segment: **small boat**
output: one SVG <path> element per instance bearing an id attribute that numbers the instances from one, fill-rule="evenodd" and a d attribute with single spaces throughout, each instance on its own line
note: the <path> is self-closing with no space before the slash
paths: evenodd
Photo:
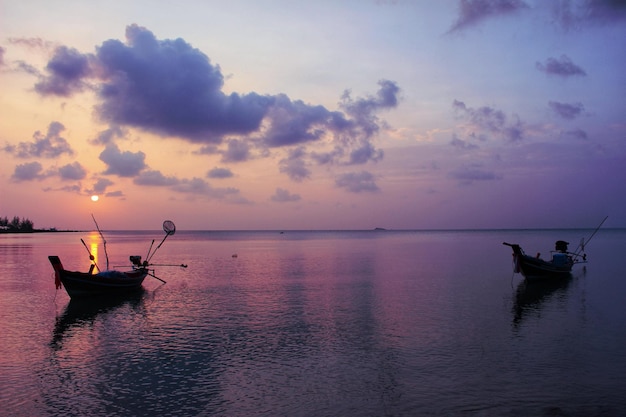
<path id="1" fill-rule="evenodd" d="M 585 247 L 608 218 L 607 215 L 586 241 L 583 237 L 575 252 L 568 252 L 568 242 L 561 240 L 556 241 L 555 246 L 555 250 L 551 252 L 551 260 L 541 260 L 539 252 L 535 257 L 525 254 L 519 244 L 514 244 L 503 242 L 503 244 L 512 248 L 514 261 L 514 272 L 522 274 L 527 280 L 550 279 L 566 278 L 571 276 L 572 267 L 576 264 L 588 262 L 585 252 L 584 254 Z"/>
<path id="2" fill-rule="evenodd" d="M 166 282 L 155 275 L 153 269 L 148 268 L 154 264 L 149 263 L 150 260 L 165 241 L 167 237 L 174 234 L 176 230 L 174 223 L 168 220 L 163 223 L 163 229 L 166 235 L 153 252 L 154 239 L 150 247 L 146 260 L 142 262 L 141 256 L 136 255 L 130 256 L 131 266 L 127 271 L 109 270 L 108 255 L 106 249 L 106 242 L 94 217 L 98 231 L 103 240 L 107 264 L 106 270 L 100 271 L 94 257 L 82 238 L 81 241 L 88 252 L 92 263 L 88 272 L 71 271 L 64 268 L 59 256 L 54 255 L 48 256 L 55 272 L 55 283 L 57 290 L 64 286 L 71 299 L 82 297 L 101 295 L 127 294 L 136 292 L 141 289 L 144 279 L 149 275 L 164 283 Z M 159 266 L 179 266 L 186 269 L 187 265 L 169 265 L 159 264 Z M 93 273 L 95 268 L 97 272 Z"/>
<path id="3" fill-rule="evenodd" d="M 569 243 L 561 240 L 555 242 L 555 251 L 551 251 L 551 260 L 542 260 L 538 253 L 535 257 L 525 254 L 519 244 L 514 244 L 503 242 L 503 244 L 512 248 L 514 261 L 514 272 L 520 273 L 527 279 L 565 278 L 570 276 L 572 268 L 574 264 L 586 262 L 586 255 L 581 255 L 567 251 Z"/>
<path id="4" fill-rule="evenodd" d="M 108 270 L 93 274 L 94 264 L 91 265 L 89 272 L 82 272 L 65 270 L 59 257 L 54 255 L 48 257 L 55 271 L 55 281 L 57 289 L 64 287 L 71 298 L 100 295 L 122 294 L 135 292 L 141 289 L 143 281 L 150 272 L 147 267 L 140 264 L 129 271 Z"/>

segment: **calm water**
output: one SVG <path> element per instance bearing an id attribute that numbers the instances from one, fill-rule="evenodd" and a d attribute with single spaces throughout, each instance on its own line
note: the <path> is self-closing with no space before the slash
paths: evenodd
<path id="1" fill-rule="evenodd" d="M 512 270 L 510 249 L 502 241 L 517 242 L 530 253 L 548 253 L 557 238 L 577 243 L 589 230 L 559 231 L 393 232 L 178 232 L 167 240 L 152 261 L 160 263 L 188 264 L 190 268 L 159 267 L 156 274 L 168 284 L 147 277 L 144 292 L 135 297 L 109 301 L 71 302 L 64 290 L 55 291 L 53 273 L 46 256 L 58 254 L 67 269 L 87 270 L 90 260 L 79 238 L 83 238 L 102 268 L 106 263 L 102 244 L 96 233 L 61 233 L 0 236 L 0 414 L 15 416 L 120 416 L 145 415 L 210 416 L 402 416 L 449 415 L 478 416 L 626 416 L 626 265 L 621 258 L 626 251 L 626 230 L 601 230 L 588 246 L 589 265 L 577 267 L 571 280 L 555 286 L 527 286 Z M 127 264 L 128 254 L 146 255 L 151 239 L 162 240 L 163 232 L 105 232 L 111 266 Z"/>

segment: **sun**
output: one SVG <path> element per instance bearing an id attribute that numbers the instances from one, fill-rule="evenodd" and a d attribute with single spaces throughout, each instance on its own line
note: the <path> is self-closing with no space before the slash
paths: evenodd
<path id="1" fill-rule="evenodd" d="M 93 195 L 92 194 L 91 199 L 93 202 L 97 202 L 99 200 L 99 196 L 97 195 Z"/>

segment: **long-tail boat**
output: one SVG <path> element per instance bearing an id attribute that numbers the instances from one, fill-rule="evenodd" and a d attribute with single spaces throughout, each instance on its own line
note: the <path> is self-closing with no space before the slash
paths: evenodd
<path id="1" fill-rule="evenodd" d="M 539 254 L 532 256 L 526 254 L 519 244 L 515 244 L 504 242 L 502 244 L 511 247 L 513 251 L 514 269 L 514 273 L 521 273 L 527 280 L 550 279 L 555 279 L 569 277 L 574 265 L 587 262 L 587 257 L 584 251 L 586 246 L 609 216 L 604 219 L 587 240 L 583 238 L 575 252 L 568 252 L 568 242 L 561 240 L 556 241 L 555 246 L 555 250 L 551 251 L 551 258 L 547 260 L 542 259 Z"/>
<path id="2" fill-rule="evenodd" d="M 162 279 L 154 275 L 154 270 L 148 267 L 155 265 L 148 262 L 161 246 L 167 237 L 175 233 L 176 228 L 173 222 L 167 220 L 162 224 L 166 235 L 153 252 L 154 239 L 150 247 L 146 260 L 142 262 L 141 256 L 134 255 L 129 257 L 131 265 L 127 271 L 109 270 L 108 255 L 106 255 L 107 262 L 106 270 L 101 271 L 96 263 L 95 258 L 82 238 L 81 241 L 87 250 L 92 263 L 88 272 L 71 271 L 64 268 L 59 256 L 55 255 L 48 256 L 55 272 L 55 283 L 57 290 L 64 287 L 71 299 L 72 298 L 101 295 L 132 293 L 142 288 L 143 281 L 149 275 L 165 283 Z M 104 250 L 106 254 L 106 241 L 96 221 L 96 226 L 104 242 Z M 178 266 L 186 268 L 186 264 L 174 265 L 167 265 L 159 264 L 159 266 Z"/>

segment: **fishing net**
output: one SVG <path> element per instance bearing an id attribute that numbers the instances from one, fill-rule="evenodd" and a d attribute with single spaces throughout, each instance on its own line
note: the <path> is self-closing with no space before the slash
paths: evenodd
<path id="1" fill-rule="evenodd" d="M 168 235 L 172 235 L 175 233 L 176 229 L 175 225 L 172 221 L 168 220 L 165 220 L 163 224 L 163 229 L 167 234 Z"/>

